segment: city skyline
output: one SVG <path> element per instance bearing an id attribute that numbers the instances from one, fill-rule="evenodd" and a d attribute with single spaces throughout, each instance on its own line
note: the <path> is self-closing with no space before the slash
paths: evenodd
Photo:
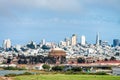
<path id="1" fill-rule="evenodd" d="M 89 43 L 93 43 L 93 45 L 96 41 L 96 35 L 98 31 L 100 34 L 100 39 L 104 41 L 108 40 L 107 41 L 112 45 L 113 39 L 120 39 L 120 15 L 119 17 L 120 11 L 120 0 L 25 0 L 27 1 L 21 0 L 16 1 L 14 0 L 10 0 L 12 1 L 6 0 L 0 0 L 0 44 L 2 44 L 4 39 L 11 39 L 13 45 L 14 44 L 25 44 L 30 41 L 32 40 L 38 43 L 42 40 L 40 39 L 45 39 L 48 41 L 58 42 L 62 40 L 66 37 L 70 37 L 73 33 L 78 35 L 78 40 L 80 43 L 80 37 L 83 35 L 87 36 L 86 37 L 86 41 Z"/>
<path id="2" fill-rule="evenodd" d="M 114 38 L 116 39 L 113 39 L 112 43 L 110 43 L 106 40 L 104 40 L 100 39 L 99 32 L 98 34 L 97 32 L 96 37 L 95 43 L 90 43 L 86 41 L 86 37 L 87 36 L 83 35 L 79 37 L 78 35 L 74 34 L 73 34 L 70 36 L 65 38 L 60 41 L 56 42 L 52 41 L 49 41 L 45 39 L 42 39 L 38 42 L 32 40 L 27 42 L 28 43 L 21 44 L 17 43 L 17 44 L 12 43 L 12 40 L 8 38 L 9 39 L 4 39 L 2 44 L 2 48 L 3 46 L 4 48 L 13 46 L 18 45 L 25 45 L 30 43 L 33 42 L 37 44 L 45 44 L 45 45 L 50 43 L 54 43 L 60 45 L 58 44 L 65 46 L 74 46 L 80 43 L 82 45 L 90 44 L 101 45 L 103 44 L 115 47 L 118 46 L 120 46 L 120 41 L 119 43 L 120 39 Z"/>

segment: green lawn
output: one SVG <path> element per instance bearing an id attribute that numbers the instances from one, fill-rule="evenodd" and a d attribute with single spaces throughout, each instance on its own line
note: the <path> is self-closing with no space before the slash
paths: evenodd
<path id="1" fill-rule="evenodd" d="M 71 75 L 57 74 L 53 74 L 55 75 L 49 74 L 51 75 L 34 75 L 30 76 L 32 75 L 24 76 L 18 76 L 13 79 L 16 80 L 120 80 L 120 76 L 116 76 L 104 75 L 105 76 L 101 75 Z"/>

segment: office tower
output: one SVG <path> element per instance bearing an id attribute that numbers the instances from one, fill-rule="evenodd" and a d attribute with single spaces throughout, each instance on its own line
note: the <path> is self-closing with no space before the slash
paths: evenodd
<path id="1" fill-rule="evenodd" d="M 73 46 L 77 44 L 77 36 L 74 34 L 73 33 L 71 40 L 71 45 Z"/>
<path id="2" fill-rule="evenodd" d="M 81 38 L 81 45 L 85 45 L 86 43 L 85 36 L 82 35 Z"/>
<path id="3" fill-rule="evenodd" d="M 11 48 L 11 43 L 10 39 L 7 39 L 3 41 L 3 47 L 4 49 L 8 49 Z"/>
<path id="4" fill-rule="evenodd" d="M 70 46 L 70 39 L 69 38 L 65 38 L 66 46 Z"/>
<path id="5" fill-rule="evenodd" d="M 99 40 L 99 45 L 102 45 L 102 40 Z"/>
<path id="6" fill-rule="evenodd" d="M 41 42 L 42 46 L 43 45 L 46 43 L 45 39 L 42 39 Z"/>
<path id="7" fill-rule="evenodd" d="M 113 42 L 113 46 L 115 47 L 120 45 L 120 40 L 118 39 L 114 39 Z"/>
<path id="8" fill-rule="evenodd" d="M 99 45 L 99 32 L 96 36 L 96 45 Z"/>

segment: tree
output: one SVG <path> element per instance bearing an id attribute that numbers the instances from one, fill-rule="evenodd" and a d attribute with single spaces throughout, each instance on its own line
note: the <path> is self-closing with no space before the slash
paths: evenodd
<path id="1" fill-rule="evenodd" d="M 109 59 L 111 60 L 115 60 L 117 59 L 113 56 Z"/>
<path id="2" fill-rule="evenodd" d="M 12 60 L 11 59 L 7 59 L 7 64 L 10 64 Z"/>
<path id="3" fill-rule="evenodd" d="M 50 65 L 45 64 L 41 67 L 43 67 L 43 69 L 48 70 L 50 69 Z"/>
<path id="4" fill-rule="evenodd" d="M 106 59 L 105 57 L 104 61 L 108 61 L 107 57 Z"/>
<path id="5" fill-rule="evenodd" d="M 79 63 L 85 63 L 85 59 L 83 58 L 78 58 L 77 61 Z"/>
<path id="6" fill-rule="evenodd" d="M 46 45 L 45 44 L 44 46 L 43 44 L 42 49 L 48 49 L 49 51 L 50 47 Z"/>

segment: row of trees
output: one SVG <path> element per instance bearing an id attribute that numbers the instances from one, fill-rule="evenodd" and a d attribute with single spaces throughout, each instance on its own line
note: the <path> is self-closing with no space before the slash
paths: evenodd
<path id="1" fill-rule="evenodd" d="M 77 59 L 77 62 L 80 63 L 85 63 L 86 62 L 85 58 L 81 58 L 81 57 Z M 105 58 L 104 61 L 115 61 L 117 59 L 113 56 L 109 59 Z"/>
<path id="2" fill-rule="evenodd" d="M 108 75 L 104 72 L 100 72 L 92 73 L 88 72 L 91 70 L 90 69 L 89 67 L 83 68 L 75 66 L 77 67 L 72 67 L 68 66 L 70 67 L 62 66 L 55 66 L 50 69 L 53 71 L 58 72 L 62 72 L 62 74 L 81 74 L 94 75 Z M 49 70 L 50 68 L 50 66 L 46 64 L 44 64 L 43 67 L 45 70 Z M 84 71 L 85 71 L 85 72 L 84 73 Z"/>
<path id="3" fill-rule="evenodd" d="M 52 71 L 69 71 L 78 72 L 82 71 L 82 68 L 80 67 L 74 67 L 68 68 L 65 66 L 55 66 L 51 68 Z M 48 64 L 45 64 L 42 66 L 44 70 L 50 70 L 50 67 Z"/>
<path id="4" fill-rule="evenodd" d="M 42 63 L 55 64 L 56 63 L 56 59 L 53 57 L 45 57 L 41 55 L 35 56 L 29 56 L 19 55 L 18 58 L 18 64 L 33 64 Z"/>

